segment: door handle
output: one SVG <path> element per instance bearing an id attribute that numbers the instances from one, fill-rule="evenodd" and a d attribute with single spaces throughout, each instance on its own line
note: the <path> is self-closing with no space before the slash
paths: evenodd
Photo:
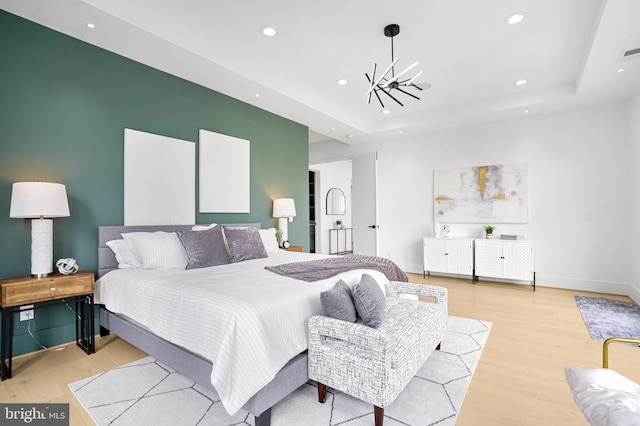
<path id="1" fill-rule="evenodd" d="M 379 225 L 370 225 L 367 227 L 374 229 L 378 229 L 379 227 Z"/>

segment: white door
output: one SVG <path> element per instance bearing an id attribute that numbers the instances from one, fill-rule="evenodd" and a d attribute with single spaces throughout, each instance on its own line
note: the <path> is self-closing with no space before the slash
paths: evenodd
<path id="1" fill-rule="evenodd" d="M 352 158 L 352 209 L 353 249 L 355 254 L 374 256 L 378 256 L 377 190 L 377 153 L 375 152 L 361 156 Z"/>

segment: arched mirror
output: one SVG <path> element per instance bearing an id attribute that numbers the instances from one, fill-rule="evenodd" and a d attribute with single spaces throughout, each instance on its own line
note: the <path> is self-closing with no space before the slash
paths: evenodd
<path id="1" fill-rule="evenodd" d="M 327 210 L 327 215 L 342 215 L 346 214 L 346 201 L 345 196 L 342 190 L 338 188 L 331 188 L 327 194 L 326 206 Z"/>

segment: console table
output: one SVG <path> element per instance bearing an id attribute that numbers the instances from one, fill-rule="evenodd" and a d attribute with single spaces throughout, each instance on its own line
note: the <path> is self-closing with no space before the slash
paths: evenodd
<path id="1" fill-rule="evenodd" d="M 341 228 L 337 229 L 329 229 L 329 254 L 336 255 L 350 254 L 353 253 L 352 228 Z"/>

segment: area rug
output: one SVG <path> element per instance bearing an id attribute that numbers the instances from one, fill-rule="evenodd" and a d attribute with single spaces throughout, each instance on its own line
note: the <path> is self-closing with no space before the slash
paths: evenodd
<path id="1" fill-rule="evenodd" d="M 232 417 L 226 413 L 217 395 L 198 385 L 151 357 L 143 359 L 68 385 L 72 391 L 98 425 L 254 425 L 254 417 L 243 410 Z M 435 351 L 393 404 L 385 410 L 385 425 L 453 425 L 489 334 L 491 322 L 455 317 L 449 317 L 447 333 L 439 351 Z M 310 381 L 273 407 L 271 425 L 276 426 L 332 426 L 336 425 L 353 426 L 373 424 L 373 406 L 328 388 L 326 404 L 320 404 L 317 399 L 317 390 L 314 382 Z"/>
<path id="2" fill-rule="evenodd" d="M 592 339 L 603 341 L 611 337 L 619 337 L 640 339 L 640 307 L 633 302 L 629 302 L 602 298 L 597 298 L 582 296 L 574 296 L 578 307 Z"/>

